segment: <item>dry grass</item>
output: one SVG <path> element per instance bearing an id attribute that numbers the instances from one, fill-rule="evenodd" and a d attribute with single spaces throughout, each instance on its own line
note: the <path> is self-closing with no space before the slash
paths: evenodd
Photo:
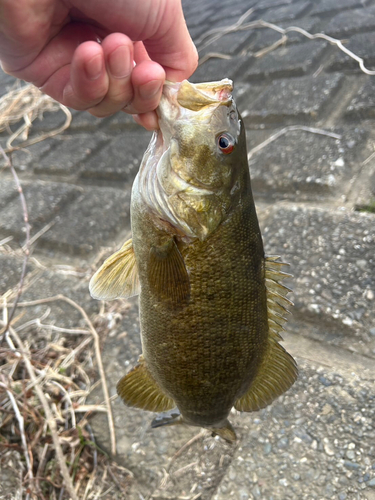
<path id="1" fill-rule="evenodd" d="M 36 317 L 23 323 L 20 319 L 20 314 L 16 314 L 13 321 L 14 325 L 8 327 L 9 333 L 0 347 L 0 460 L 3 466 L 18 452 L 21 457 L 22 483 L 19 488 L 20 498 L 78 498 L 83 499 L 96 498 L 106 490 L 115 488 L 124 495 L 131 481 L 133 475 L 112 461 L 97 445 L 90 426 L 90 418 L 98 411 L 109 413 L 106 401 L 96 407 L 87 403 L 87 398 L 98 383 L 103 383 L 98 371 L 95 338 L 89 328 L 66 329 L 62 326 L 45 324 L 45 317 Z M 7 323 L 8 300 L 12 301 L 18 293 L 16 289 L 8 291 L 1 305 L 3 318 L 0 325 L 4 331 Z M 16 311 L 40 303 L 51 303 L 57 300 L 72 301 L 62 295 L 54 298 L 19 304 Z M 98 315 L 90 328 L 98 326 L 100 334 L 103 339 L 103 315 Z"/>
<path id="2" fill-rule="evenodd" d="M 18 81 L 16 87 L 0 98 L 0 132 L 7 131 L 9 136 L 6 142 L 5 151 L 7 153 L 24 148 L 58 134 L 68 128 L 71 122 L 71 114 L 68 108 L 43 93 L 31 84 L 22 85 Z M 28 139 L 29 132 L 33 122 L 37 118 L 42 119 L 45 112 L 53 113 L 61 111 L 65 114 L 65 121 L 63 125 L 53 130 L 41 134 L 35 137 Z M 11 128 L 12 124 L 17 126 L 15 132 Z M 18 140 L 20 142 L 13 144 Z"/>
<path id="3" fill-rule="evenodd" d="M 107 413 L 112 455 L 116 452 L 114 428 L 111 405 L 101 358 L 101 346 L 106 334 L 105 307 L 92 321 L 82 307 L 71 299 L 62 295 L 37 300 L 30 303 L 20 302 L 23 290 L 37 281 L 41 270 L 45 268 L 43 263 L 32 257 L 37 270 L 26 275 L 27 264 L 32 246 L 38 235 L 30 236 L 29 216 L 20 181 L 14 168 L 2 149 L 6 165 L 12 172 L 22 205 L 26 242 L 22 248 L 12 249 L 8 244 L 12 238 L 6 238 L 0 242 L 0 252 L 16 259 L 24 258 L 19 283 L 14 289 L 7 290 L 0 298 L 0 382 L 0 470 L 5 469 L 6 478 L 18 480 L 17 491 L 3 491 L 7 498 L 44 499 L 87 499 L 111 496 L 123 499 L 132 480 L 132 473 L 114 462 L 97 444 L 90 425 L 90 418 L 98 411 Z M 29 84 L 14 89 L 0 99 L 0 131 L 8 130 L 9 136 L 5 151 L 13 151 L 57 134 L 70 125 L 70 112 Z M 67 328 L 63 325 L 50 324 L 45 320 L 57 301 L 63 301 L 80 313 L 85 328 Z M 54 112 L 62 109 L 67 117 L 63 126 L 28 140 L 29 130 L 34 119 L 42 116 L 45 111 Z M 100 384 L 104 397 L 103 403 L 95 406 L 87 403 L 89 395 Z M 35 306 L 48 303 L 47 313 L 23 320 L 25 307 L 37 312 Z M 83 275 L 82 270 L 68 268 L 67 274 Z M 24 140 L 15 147 L 12 142 L 19 138 Z M 16 133 L 9 128 L 16 123 Z"/>

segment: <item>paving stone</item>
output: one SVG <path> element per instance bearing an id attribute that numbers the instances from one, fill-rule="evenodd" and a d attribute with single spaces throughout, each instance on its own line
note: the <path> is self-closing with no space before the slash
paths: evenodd
<path id="1" fill-rule="evenodd" d="M 248 154 L 250 154 L 250 151 L 257 146 L 269 138 L 272 133 L 273 132 L 268 129 L 263 128 L 261 129 L 248 131 L 246 137 Z M 251 171 L 251 176 L 253 180 L 252 170 Z M 256 195 L 260 195 L 259 190 Z M 254 187 L 253 185 L 253 189 L 254 191 Z"/>
<path id="2" fill-rule="evenodd" d="M 375 115 L 375 82 L 374 78 L 369 78 L 368 80 L 361 88 L 349 104 L 345 113 L 346 117 L 353 119 L 354 118 L 359 119 L 368 118 L 366 117 L 373 118 Z"/>
<path id="3" fill-rule="evenodd" d="M 5 254 L 0 254 L 0 267 L 1 271 L 0 276 L 0 296 L 4 294 L 8 290 L 14 288 L 19 282 L 22 270 L 23 264 L 23 258 L 8 254 L 4 253 Z M 27 271 L 30 271 L 32 265 L 28 264 Z"/>
<path id="4" fill-rule="evenodd" d="M 211 22 L 211 13 L 206 11 L 208 10 L 203 8 L 205 7 L 202 4 L 202 10 L 198 11 L 196 11 L 192 14 L 190 14 L 189 19 L 188 17 L 187 24 L 189 29 L 201 25 L 205 26 L 210 25 L 210 29 L 212 27 Z"/>
<path id="5" fill-rule="evenodd" d="M 332 36 L 343 38 L 349 35 L 375 29 L 375 10 L 373 6 L 368 8 L 358 9 L 342 12 L 335 16 L 328 24 L 324 30 L 325 33 Z"/>
<path id="6" fill-rule="evenodd" d="M 303 16 L 310 6 L 310 2 L 298 2 L 288 6 L 283 6 L 276 9 L 271 9 L 261 16 L 263 20 L 269 22 L 274 23 L 282 21 L 291 21 Z"/>
<path id="7" fill-rule="evenodd" d="M 29 146 L 25 148 L 12 152 L 12 159 L 13 165 L 17 172 L 31 172 L 34 165 L 41 161 L 44 156 L 49 152 L 55 143 L 54 139 L 50 138 Z"/>
<path id="8" fill-rule="evenodd" d="M 265 9 L 278 7 L 286 5 L 289 5 L 293 3 L 293 0 L 262 0 L 258 2 L 257 2 L 254 8 L 256 11 Z"/>
<path id="9" fill-rule="evenodd" d="M 249 57 L 242 56 L 242 57 L 237 56 L 227 60 L 219 58 L 211 58 L 198 67 L 194 74 L 188 79 L 194 83 L 199 82 L 220 80 L 225 77 L 235 80 L 236 76 L 240 74 L 240 70 L 244 65 L 249 64 Z"/>
<path id="10" fill-rule="evenodd" d="M 120 180 L 131 183 L 138 171 L 143 155 L 147 148 L 152 134 L 142 130 L 128 131 L 124 132 L 103 147 L 96 154 L 91 156 L 85 163 L 80 174 L 82 178 L 90 178 L 112 180 Z"/>
<path id="11" fill-rule="evenodd" d="M 368 0 L 341 0 L 338 2 L 335 0 L 325 0 L 317 4 L 313 9 L 309 15 L 313 15 L 330 14 L 341 10 L 358 8 L 366 6 L 369 3 Z"/>
<path id="12" fill-rule="evenodd" d="M 103 129 L 108 130 L 120 131 L 127 130 L 144 130 L 142 126 L 141 128 L 134 120 L 132 115 L 124 112 L 118 112 L 113 115 L 107 118 L 102 119 L 101 125 Z"/>
<path id="13" fill-rule="evenodd" d="M 69 108 L 72 115 L 72 121 L 70 125 L 69 130 L 90 131 L 95 130 L 102 125 L 104 118 L 98 118 L 92 115 L 86 111 L 80 111 Z"/>
<path id="14" fill-rule="evenodd" d="M 58 214 L 60 213 L 65 204 L 71 203 L 73 199 L 79 195 L 80 189 L 74 186 L 67 184 L 38 181 L 22 183 L 23 189 L 28 211 L 29 221 L 32 228 L 32 234 L 40 229 Z M 19 235 L 24 234 L 23 214 L 19 198 L 13 198 L 0 213 L 0 232 L 5 235 Z"/>
<path id="15" fill-rule="evenodd" d="M 90 187 L 84 190 L 81 196 L 65 207 L 54 226 L 39 239 L 48 248 L 57 249 L 62 253 L 84 255 L 103 246 L 110 244 L 119 232 L 129 229 L 129 214 L 130 190 L 124 191 L 119 189 Z"/>
<path id="16" fill-rule="evenodd" d="M 243 499 L 275 499 L 306 500 L 315 499 L 330 500 L 337 497 L 339 492 L 349 494 L 348 498 L 365 500 L 367 496 L 357 481 L 366 473 L 372 478 L 375 474 L 366 460 L 374 451 L 372 440 L 375 435 L 372 419 L 375 411 L 375 401 L 372 395 L 373 374 L 370 382 L 360 378 L 360 373 L 343 375 L 335 373 L 335 369 L 309 364 L 306 360 L 298 358 L 300 372 L 298 380 L 290 390 L 266 409 L 256 413 L 233 415 L 232 420 L 236 428 L 241 427 L 242 438 L 225 476 L 212 500 Z M 348 446 L 356 441 L 356 468 L 349 480 L 344 459 Z M 320 382 L 322 377 L 327 377 L 331 384 L 328 388 Z M 278 446 L 283 442 L 288 444 L 286 448 Z M 365 394 L 371 397 L 367 401 Z"/>
<path id="17" fill-rule="evenodd" d="M 375 33 L 363 33 L 352 36 L 345 45 L 345 47 L 364 60 L 365 66 L 369 69 L 373 69 L 375 66 L 375 55 L 373 49 L 375 42 Z M 330 69 L 335 71 L 345 69 L 356 69 L 361 72 L 358 62 L 343 52 L 338 50 L 335 58 L 331 64 Z"/>
<path id="18" fill-rule="evenodd" d="M 189 32 L 192 39 L 198 48 L 201 43 L 203 41 L 201 40 L 203 36 L 207 33 L 208 29 L 205 25 L 197 25 L 199 26 L 189 27 Z"/>
<path id="19" fill-rule="evenodd" d="M 0 178 L 0 210 L 7 206 L 10 201 L 14 198 L 19 197 L 15 183 L 13 179 L 11 180 L 6 180 L 3 175 Z"/>
<path id="20" fill-rule="evenodd" d="M 238 20 L 240 16 L 236 15 L 230 15 L 222 17 L 221 17 L 214 23 L 213 24 L 209 18 L 208 30 L 215 29 L 219 29 L 219 28 L 224 30 L 226 28 L 232 27 L 237 24 Z M 247 19 L 251 19 L 250 17 Z"/>
<path id="21" fill-rule="evenodd" d="M 362 169 L 362 174 L 358 180 L 358 187 L 355 194 L 355 206 L 356 210 L 363 211 L 371 213 L 375 213 L 375 161 L 370 162 L 366 164 L 366 169 Z"/>
<path id="22" fill-rule="evenodd" d="M 63 111 L 59 110 L 60 111 L 49 112 L 45 112 L 40 116 L 35 119 L 32 123 L 32 126 L 30 130 L 29 139 L 36 135 L 41 135 L 57 129 L 61 127 L 65 122 L 67 117 Z"/>
<path id="23" fill-rule="evenodd" d="M 272 45 L 280 39 L 282 35 L 278 32 L 269 28 L 265 28 L 263 29 L 258 29 L 254 30 L 256 34 L 255 39 L 251 41 L 247 48 L 254 53 L 264 48 Z M 309 32 L 316 32 L 316 28 L 319 24 L 319 21 L 315 18 L 304 18 L 296 21 L 293 25 L 301 28 Z M 287 43 L 305 42 L 308 39 L 303 35 L 295 31 L 291 31 L 287 33 Z M 285 29 L 291 26 L 290 22 L 286 23 L 277 23 L 280 27 Z"/>
<path id="24" fill-rule="evenodd" d="M 275 81 L 246 109 L 241 112 L 247 123 L 276 123 L 282 121 L 285 123 L 288 119 L 299 120 L 303 120 L 307 122 L 317 119 L 326 105 L 332 98 L 340 87 L 343 80 L 343 76 L 337 73 L 329 75 L 320 75 L 314 79 L 310 76 L 306 77 L 280 80 Z"/>
<path id="25" fill-rule="evenodd" d="M 293 45 L 288 47 L 281 47 L 261 57 L 257 58 L 248 71 L 244 75 L 244 80 L 256 80 L 268 78 L 279 78 L 289 76 L 301 76 L 309 72 L 317 63 L 326 50 L 327 43 L 319 41 L 315 41 L 302 44 Z"/>
<path id="26" fill-rule="evenodd" d="M 93 134 L 75 135 L 65 135 L 54 141 L 54 146 L 51 152 L 46 154 L 40 161 L 36 156 L 33 162 L 33 169 L 35 174 L 66 175 L 78 172 L 88 160 L 91 154 L 101 148 L 109 140 L 108 136 L 98 133 Z"/>
<path id="27" fill-rule="evenodd" d="M 374 255 L 375 231 L 375 214 L 352 212 L 346 209 L 313 209 L 301 206 L 283 207 L 279 205 L 272 211 L 272 215 L 265 224 L 263 234 L 267 254 L 283 255 L 283 261 L 291 263 L 291 272 L 294 276 L 293 283 L 294 294 L 292 299 L 295 303 L 294 316 L 305 320 L 309 318 L 319 326 L 307 333 L 319 339 L 375 358 L 375 338 L 369 334 L 369 330 L 375 323 L 375 260 Z"/>
<path id="28" fill-rule="evenodd" d="M 240 50 L 246 46 L 251 38 L 254 37 L 253 33 L 246 31 L 238 31 L 221 36 L 219 39 L 213 41 L 206 46 L 206 42 L 202 42 L 202 49 L 199 48 L 199 53 L 200 57 L 210 52 L 226 54 L 232 55 L 239 54 Z"/>
<path id="29" fill-rule="evenodd" d="M 2 68 L 0 66 L 0 97 L 4 96 L 6 94 L 10 91 L 16 88 L 17 83 L 17 79 L 3 72 Z"/>
<path id="30" fill-rule="evenodd" d="M 269 200 L 271 196 L 295 199 L 296 195 L 301 199 L 314 199 L 321 194 L 339 197 L 349 189 L 351 179 L 356 175 L 360 168 L 360 162 L 358 162 L 357 152 L 365 137 L 365 133 L 356 129 L 352 130 L 334 131 L 343 136 L 341 140 L 300 130 L 292 131 L 286 133 L 252 156 L 249 162 L 253 189 L 257 193 Z"/>
<path id="31" fill-rule="evenodd" d="M 246 115 L 246 111 L 254 100 L 270 85 L 265 82 L 262 84 L 256 82 L 251 84 L 247 83 L 239 82 L 238 83 L 234 82 L 234 88 L 233 95 L 235 99 L 238 109 L 241 114 L 243 110 Z"/>
<path id="32" fill-rule="evenodd" d="M 26 285 L 23 290 L 21 302 L 33 301 L 62 295 L 74 301 L 83 308 L 89 316 L 99 313 L 100 302 L 91 298 L 88 287 L 88 280 L 84 280 L 68 275 L 64 275 L 64 270 L 56 271 L 50 269 L 41 272 L 28 283 L 28 275 L 26 275 Z M 57 300 L 52 302 L 37 304 L 38 305 L 17 309 L 18 313 L 22 312 L 15 324 L 16 326 L 20 326 L 30 321 L 43 317 L 42 321 L 43 325 L 53 325 L 63 328 L 68 328 L 87 327 L 87 324 L 79 311 L 63 300 Z M 26 336 L 30 334 L 30 330 L 27 330 Z M 15 280 L 16 276 L 12 276 L 12 280 Z M 6 273 L 10 274 L 8 268 Z M 19 275 L 16 283 L 18 283 Z"/>
<path id="33" fill-rule="evenodd" d="M 212 23 L 214 23 L 222 19 L 228 18 L 239 17 L 241 16 L 253 6 L 258 2 L 251 0 L 253 1 L 239 2 L 234 2 L 222 5 L 211 13 L 208 20 Z"/>

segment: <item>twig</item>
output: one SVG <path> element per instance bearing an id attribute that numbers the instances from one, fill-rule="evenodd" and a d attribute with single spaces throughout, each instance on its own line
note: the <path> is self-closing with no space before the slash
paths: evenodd
<path id="1" fill-rule="evenodd" d="M 20 278 L 18 291 L 13 305 L 5 326 L 5 330 L 3 335 L 0 340 L 0 346 L 4 338 L 8 337 L 8 331 L 16 309 L 20 296 L 21 296 L 24 279 L 25 277 L 27 264 L 30 251 L 30 226 L 29 222 L 28 215 L 27 205 L 19 179 L 12 163 L 5 153 L 2 147 L 0 145 L 0 151 L 7 165 L 11 171 L 16 184 L 17 190 L 18 190 L 23 211 L 23 216 L 25 225 L 26 233 L 26 239 L 23 264 Z"/>
<path id="2" fill-rule="evenodd" d="M 173 455 L 167 468 L 168 473 L 174 461 L 188 448 L 195 442 L 206 435 L 207 431 L 203 428 L 201 431 L 188 441 Z"/>
<path id="3" fill-rule="evenodd" d="M 55 224 L 56 224 L 57 220 L 55 219 L 53 220 L 45 226 L 39 231 L 30 239 L 29 246 L 30 247 L 44 234 Z M 25 248 L 25 244 L 22 248 L 24 250 Z"/>
<path id="4" fill-rule="evenodd" d="M 199 462 L 197 461 L 195 462 L 193 462 L 182 467 L 173 473 L 174 478 L 175 477 L 178 477 L 182 475 L 185 471 L 193 467 L 194 466 L 198 465 Z"/>
<path id="5" fill-rule="evenodd" d="M 375 152 L 372 153 L 372 154 L 363 161 L 361 165 L 363 166 L 370 162 L 375 156 Z"/>
<path id="6" fill-rule="evenodd" d="M 63 386 L 56 381 L 51 379 L 51 383 L 57 386 L 61 391 L 64 395 L 64 397 L 67 401 L 70 407 L 66 409 L 69 410 L 71 416 L 72 424 L 72 428 L 76 428 L 76 421 L 75 414 L 70 396 L 69 394 Z"/>
<path id="7" fill-rule="evenodd" d="M 269 46 L 264 48 L 260 50 L 254 54 L 254 57 L 261 57 L 274 50 L 280 46 L 286 44 L 287 40 L 288 39 L 286 35 L 283 34 L 281 38 Z"/>
<path id="8" fill-rule="evenodd" d="M 5 153 L 24 148 L 58 134 L 62 132 L 70 126 L 72 115 L 68 108 L 43 93 L 31 84 L 12 90 L 0 98 L 0 131 L 7 129 L 11 133 L 11 137 L 7 140 Z M 25 141 L 15 146 L 12 145 L 13 141 L 21 135 L 27 136 L 34 120 L 45 112 L 53 112 L 62 110 L 66 117 L 64 124 L 56 129 Z M 24 123 L 12 134 L 9 125 L 20 121 L 22 118 Z"/>
<path id="9" fill-rule="evenodd" d="M 14 237 L 13 236 L 9 236 L 0 241 L 0 247 L 13 240 Z"/>
<path id="10" fill-rule="evenodd" d="M 19 426 L 21 437 L 22 445 L 24 450 L 24 454 L 27 466 L 30 479 L 33 479 L 33 475 L 29 452 L 27 444 L 24 426 L 24 419 L 21 414 L 15 399 L 13 395 L 6 385 L 0 382 L 0 386 L 6 390 L 16 416 Z"/>
<path id="11" fill-rule="evenodd" d="M 224 54 L 214 52 L 210 52 L 201 58 L 199 60 L 198 66 L 200 66 L 204 63 L 211 58 L 216 58 L 225 59 L 227 60 L 232 59 L 232 56 Z"/>
<path id="12" fill-rule="evenodd" d="M 59 440 L 56 422 L 53 417 L 51 409 L 45 396 L 39 384 L 32 364 L 30 360 L 30 353 L 28 349 L 11 326 L 9 326 L 9 331 L 10 333 L 17 343 L 31 380 L 34 384 L 35 390 L 42 405 L 46 416 L 46 423 L 50 429 L 55 450 L 61 473 L 65 482 L 65 485 L 69 493 L 73 500 L 79 500 L 75 492 Z"/>
<path id="13" fill-rule="evenodd" d="M 312 40 L 320 38 L 327 41 L 332 44 L 337 46 L 340 50 L 356 61 L 359 65 L 360 69 L 366 74 L 371 75 L 375 75 L 375 70 L 370 70 L 365 67 L 364 60 L 346 47 L 345 47 L 341 41 L 323 33 L 312 34 L 302 28 L 295 26 L 291 26 L 284 29 L 279 26 L 262 20 L 262 19 L 243 24 L 242 25 L 243 15 L 237 22 L 232 25 L 222 28 L 218 28 L 205 33 L 197 43 L 201 42 L 208 36 L 214 32 L 217 33 L 220 31 L 220 37 L 216 35 L 215 40 L 226 34 L 238 31 L 261 28 L 268 28 L 278 32 L 282 35 L 281 39 L 274 43 L 270 46 L 263 49 L 254 54 L 255 57 L 260 57 L 273 50 L 285 42 L 287 38 L 286 35 L 290 32 L 297 32 Z M 200 51 L 213 41 L 212 39 L 200 48 Z"/>
<path id="14" fill-rule="evenodd" d="M 95 354 L 99 372 L 102 383 L 102 387 L 104 398 L 108 411 L 107 416 L 111 442 L 111 452 L 114 456 L 116 453 L 116 440 L 114 423 L 112 409 L 107 384 L 100 351 L 100 341 L 99 336 L 91 321 L 82 307 L 78 305 L 75 301 L 60 294 L 55 296 L 37 300 L 20 303 L 18 303 L 18 307 L 27 307 L 61 300 L 66 302 L 79 311 L 86 322 L 92 335 L 94 340 Z"/>
<path id="15" fill-rule="evenodd" d="M 257 146 L 251 149 L 248 153 L 248 160 L 256 153 L 263 148 L 280 137 L 288 132 L 297 130 L 301 130 L 315 134 L 327 136 L 337 140 L 341 140 L 342 136 L 338 134 L 321 129 L 310 127 L 298 125 L 293 125 L 284 128 L 279 131 L 275 134 L 274 134 Z"/>
<path id="16" fill-rule="evenodd" d="M 199 45 L 204 39 L 213 34 L 218 34 L 219 33 L 221 37 L 224 34 L 234 31 L 241 26 L 245 19 L 250 15 L 251 15 L 255 8 L 251 7 L 243 14 L 240 17 L 234 24 L 227 27 L 222 28 L 214 28 L 210 30 L 205 33 L 197 40 L 196 44 Z M 201 49 L 206 47 L 206 46 L 214 40 L 210 39 L 208 43 L 201 48 Z"/>

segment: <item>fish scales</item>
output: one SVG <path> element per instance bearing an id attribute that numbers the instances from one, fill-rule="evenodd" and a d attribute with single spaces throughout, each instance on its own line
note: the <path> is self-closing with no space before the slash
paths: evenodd
<path id="1" fill-rule="evenodd" d="M 296 378 L 297 370 L 294 360 L 278 343 L 284 319 L 280 312 L 286 310 L 289 301 L 285 297 L 288 290 L 280 281 L 289 275 L 280 270 L 282 263 L 276 258 L 266 259 L 252 194 L 247 158 L 245 130 L 230 93 L 231 81 L 195 85 L 188 82 L 166 85 L 158 112 L 161 130 L 155 134 L 145 155 L 138 175 L 133 185 L 131 210 L 132 240 L 103 264 L 89 284 L 93 297 L 108 299 L 140 293 L 140 314 L 142 353 L 139 364 L 118 383 L 118 392 L 126 404 L 152 411 L 167 411 L 177 406 L 180 415 L 160 419 L 156 425 L 181 422 L 208 428 L 229 441 L 235 440 L 235 433 L 227 418 L 233 406 L 243 411 L 254 411 L 265 406 L 291 386 Z"/>
<path id="2" fill-rule="evenodd" d="M 248 202 L 247 206 L 240 205 L 209 239 L 202 241 L 198 240 L 182 249 L 182 255 L 188 268 L 191 286 L 189 304 L 183 309 L 161 304 L 154 308 L 155 298 L 147 285 L 143 286 L 140 298 L 140 312 L 143 354 L 147 361 L 149 370 L 165 391 L 173 398 L 184 415 L 196 414 L 194 421 L 203 425 L 226 416 L 236 397 L 240 395 L 258 364 L 258 360 L 267 340 L 264 334 L 267 330 L 266 295 L 264 280 L 263 249 L 253 204 Z M 135 252 L 141 261 L 147 257 L 148 250 L 143 244 L 144 238 L 155 230 L 152 220 L 148 223 L 137 215 L 132 218 L 133 227 L 139 227 L 138 236 L 133 241 Z M 140 276 L 141 283 L 147 282 L 147 267 Z M 254 220 L 250 226 L 248 220 Z"/>

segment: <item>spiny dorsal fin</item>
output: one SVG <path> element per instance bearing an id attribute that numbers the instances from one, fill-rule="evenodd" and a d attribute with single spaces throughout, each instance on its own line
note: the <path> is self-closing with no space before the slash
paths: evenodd
<path id="1" fill-rule="evenodd" d="M 148 274 L 150 287 L 154 294 L 161 300 L 170 301 L 173 306 L 180 306 L 184 304 L 189 300 L 190 292 L 190 281 L 184 260 L 178 248 L 174 239 L 170 239 L 164 245 L 156 247 L 152 247 L 150 251 L 150 257 L 148 270 Z"/>
<path id="2" fill-rule="evenodd" d="M 163 412 L 171 409 L 176 406 L 175 402 L 164 393 L 147 369 L 145 362 L 140 356 L 140 363 L 136 365 L 133 369 L 118 382 L 117 387 L 117 392 L 127 406 L 136 407 L 144 410 L 156 412 Z"/>
<path id="3" fill-rule="evenodd" d="M 139 294 L 139 285 L 138 274 L 133 247 L 131 238 L 125 243 L 120 250 L 116 252 L 108 258 L 90 280 L 89 289 L 91 294 L 94 299 L 103 300 L 113 300 L 117 298 L 127 298 Z"/>
<path id="4" fill-rule="evenodd" d="M 278 261 L 279 257 L 276 256 L 266 257 L 265 266 L 265 271 L 267 294 L 268 320 L 269 329 L 268 348 L 257 374 L 247 393 L 236 401 L 235 408 L 240 411 L 255 411 L 265 407 L 282 394 L 295 382 L 298 372 L 296 364 L 294 360 L 277 341 L 283 340 L 279 332 L 284 330 L 283 326 L 286 322 L 285 314 L 289 313 L 288 306 L 293 304 L 286 296 L 290 289 L 279 282 L 284 279 L 291 277 L 291 275 L 281 271 L 280 268 L 289 265 Z"/>

